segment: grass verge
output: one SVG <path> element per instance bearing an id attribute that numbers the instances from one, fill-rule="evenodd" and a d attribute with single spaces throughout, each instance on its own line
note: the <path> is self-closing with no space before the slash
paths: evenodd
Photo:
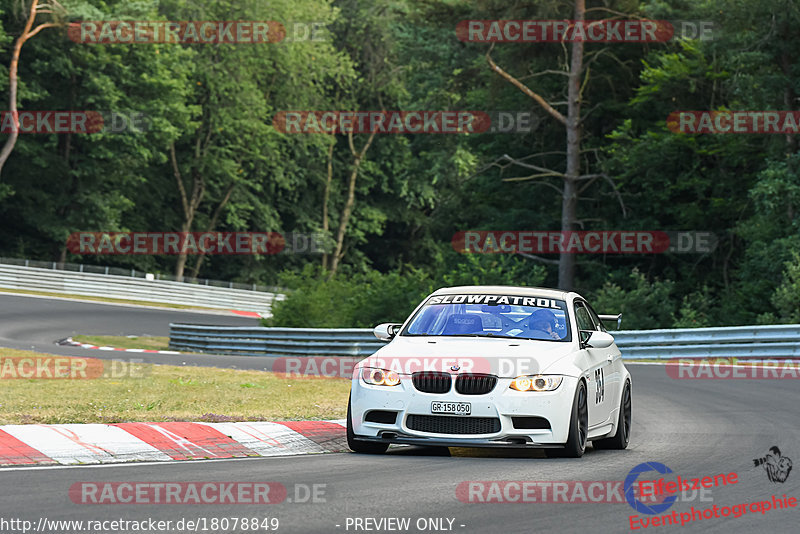
<path id="1" fill-rule="evenodd" d="M 169 350 L 169 337 L 147 336 L 112 336 L 90 335 L 77 335 L 71 337 L 75 341 L 91 344 L 98 346 L 108 346 L 126 349 L 130 348 L 133 349 Z"/>
<path id="2" fill-rule="evenodd" d="M 22 358 L 31 358 L 39 362 L 63 357 L 10 349 L 0 349 L 0 424 L 106 423 L 140 421 L 209 421 L 213 422 L 259 420 L 294 420 L 339 419 L 345 417 L 350 381 L 342 379 L 293 379 L 279 378 L 269 372 L 196 367 L 185 367 L 137 364 L 108 378 L 81 379 L 9 378 L 9 366 L 16 365 Z M 107 372 L 112 362 L 104 361 Z"/>

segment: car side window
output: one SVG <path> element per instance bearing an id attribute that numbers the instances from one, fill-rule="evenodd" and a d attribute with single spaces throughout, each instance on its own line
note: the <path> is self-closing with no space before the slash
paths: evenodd
<path id="1" fill-rule="evenodd" d="M 575 311 L 577 324 L 579 330 L 594 330 L 594 325 L 588 311 L 585 306 L 581 303 L 577 303 L 575 307 Z"/>
<path id="2" fill-rule="evenodd" d="M 601 320 L 594 310 L 587 303 L 587 308 L 592 319 L 595 325 L 595 329 L 599 331 L 606 332 L 607 331 Z"/>
<path id="3" fill-rule="evenodd" d="M 583 342 L 587 340 L 591 331 L 595 330 L 595 326 L 587 309 L 582 302 L 575 302 L 575 310 L 576 322 L 578 327 L 580 338 Z"/>

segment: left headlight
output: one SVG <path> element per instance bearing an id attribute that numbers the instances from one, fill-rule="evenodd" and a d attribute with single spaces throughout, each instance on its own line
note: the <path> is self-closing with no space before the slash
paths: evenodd
<path id="1" fill-rule="evenodd" d="M 398 373 L 394 371 L 375 368 L 364 368 L 361 372 L 362 379 L 368 384 L 382 386 L 397 386 L 400 382 L 400 377 Z"/>
<path id="2" fill-rule="evenodd" d="M 509 387 L 518 391 L 536 391 L 540 392 L 547 391 L 552 391 L 558 388 L 563 380 L 563 376 L 527 375 L 523 375 L 515 378 Z"/>

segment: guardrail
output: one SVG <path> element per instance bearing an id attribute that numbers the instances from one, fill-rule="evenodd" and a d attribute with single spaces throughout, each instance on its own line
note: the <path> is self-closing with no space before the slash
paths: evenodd
<path id="1" fill-rule="evenodd" d="M 672 329 L 612 332 L 624 358 L 700 358 L 723 357 L 752 358 L 779 358 L 800 356 L 800 325 L 787 325 L 745 326 L 686 329 Z"/>
<path id="2" fill-rule="evenodd" d="M 370 329 L 323 329 L 301 328 L 251 327 L 229 327 L 182 324 L 170 324 L 170 347 L 176 350 L 186 350 L 224 354 L 264 356 L 370 356 L 386 343 L 377 340 Z"/>
<path id="3" fill-rule="evenodd" d="M 177 350 L 260 356 L 368 356 L 385 344 L 377 340 L 370 329 L 320 329 L 223 327 L 183 324 L 170 324 L 170 347 Z M 800 325 L 771 325 L 709 328 L 628 331 L 611 332 L 625 359 L 644 358 L 653 359 L 719 357 L 758 358 L 776 358 L 800 356 Z"/>
<path id="4" fill-rule="evenodd" d="M 268 292 L 226 288 L 163 280 L 152 280 L 123 276 L 81 272 L 76 272 L 0 264 L 0 288 L 42 291 L 56 293 L 123 299 L 166 304 L 173 304 L 211 308 L 257 312 L 266 317 L 271 316 L 271 306 L 274 301 L 283 299 L 285 295 Z"/>
<path id="5" fill-rule="evenodd" d="M 0 264 L 27 267 L 34 267 L 43 269 L 96 274 L 113 275 L 151 280 L 160 280 L 180 282 L 189 284 L 255 291 L 274 293 L 279 293 L 283 290 L 274 286 L 268 286 L 256 284 L 200 278 L 186 276 L 179 278 L 173 275 L 157 273 L 150 273 L 132 268 L 115 267 L 91 264 L 35 260 L 0 257 Z"/>

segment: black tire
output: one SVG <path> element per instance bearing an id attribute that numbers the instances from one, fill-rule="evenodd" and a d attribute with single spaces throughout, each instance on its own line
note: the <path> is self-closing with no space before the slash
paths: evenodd
<path id="1" fill-rule="evenodd" d="M 390 445 L 386 443 L 378 443 L 360 440 L 355 437 L 352 424 L 350 400 L 348 400 L 346 431 L 347 442 L 348 446 L 353 452 L 367 454 L 384 454 Z"/>
<path id="2" fill-rule="evenodd" d="M 624 389 L 621 397 L 619 414 L 616 433 L 611 437 L 593 441 L 594 448 L 599 449 L 612 449 L 619 450 L 626 449 L 628 445 L 630 437 L 630 431 L 632 422 L 631 413 L 632 402 L 630 381 L 626 381 Z"/>
<path id="3" fill-rule="evenodd" d="M 571 413 L 570 426 L 567 442 L 563 448 L 548 449 L 544 449 L 546 456 L 554 458 L 579 458 L 583 456 L 587 442 L 588 428 L 588 410 L 586 384 L 581 380 L 576 389 Z"/>

